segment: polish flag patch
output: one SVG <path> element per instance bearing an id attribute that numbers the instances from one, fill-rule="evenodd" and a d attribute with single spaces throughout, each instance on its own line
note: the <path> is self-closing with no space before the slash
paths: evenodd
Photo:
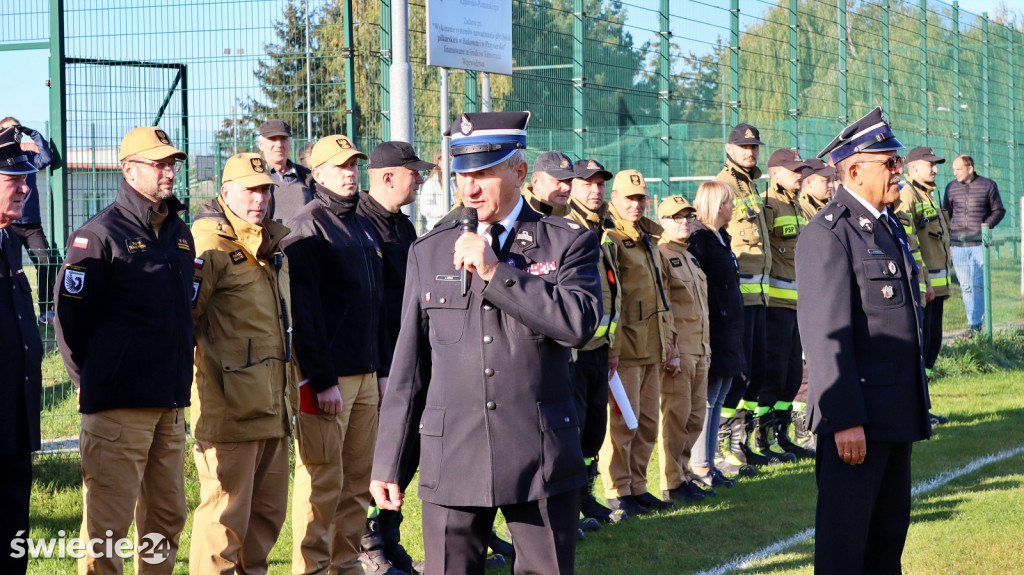
<path id="1" fill-rule="evenodd" d="M 78 236 L 73 241 L 73 247 L 77 248 L 81 248 L 83 249 L 88 248 L 89 243 L 89 239 L 84 237 Z"/>

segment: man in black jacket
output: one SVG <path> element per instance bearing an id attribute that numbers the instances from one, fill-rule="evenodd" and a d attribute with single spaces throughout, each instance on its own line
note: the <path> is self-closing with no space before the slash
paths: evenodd
<path id="1" fill-rule="evenodd" d="M 952 261 L 960 286 L 969 328 L 974 332 L 981 329 L 984 312 L 983 264 L 981 241 L 981 226 L 986 223 L 992 229 L 1004 218 L 1005 211 L 996 182 L 975 173 L 973 159 L 966 155 L 959 155 L 953 162 L 955 180 L 947 184 L 941 208 L 948 214 L 950 221 L 950 240 Z"/>
<path id="2" fill-rule="evenodd" d="M 8 232 L 12 223 L 22 217 L 24 204 L 30 191 L 26 176 L 37 171 L 18 145 L 17 131 L 13 128 L 0 130 L 0 366 L 0 418 L 4 423 L 4 431 L 0 436 L 0 463 L 4 471 L 0 476 L 0 539 L 6 547 L 0 554 L 0 573 L 25 574 L 29 555 L 23 546 L 19 557 L 13 541 L 29 537 L 29 506 L 32 478 L 32 452 L 40 448 L 40 408 L 42 343 L 34 321 L 31 290 L 21 264 L 21 244 L 16 234 Z"/>
<path id="3" fill-rule="evenodd" d="M 270 219 L 283 223 L 289 221 L 301 208 L 312 200 L 314 183 L 311 171 L 303 165 L 293 163 L 290 159 L 292 140 L 291 125 L 279 119 L 271 119 L 260 125 L 257 143 L 261 153 L 271 168 L 270 176 L 275 182 L 272 192 L 272 200 L 269 215 Z"/>
<path id="4" fill-rule="evenodd" d="M 194 340 L 191 304 L 196 289 L 191 278 L 196 255 L 191 232 L 179 215 L 186 207 L 173 195 L 173 182 L 186 154 L 173 147 L 167 133 L 153 126 L 132 129 L 122 140 L 119 156 L 123 178 L 116 199 L 70 236 L 65 261 L 57 276 L 54 298 L 57 341 L 69 376 L 80 392 L 81 430 L 80 444 L 84 503 L 81 539 L 124 539 L 135 515 L 137 542 L 159 536 L 168 543 L 155 549 L 164 559 L 155 563 L 152 547 L 146 556 L 136 555 L 136 573 L 171 573 L 187 512 L 184 488 L 185 407 L 190 405 Z M 122 573 L 122 557 L 87 554 L 79 560 L 79 573 Z"/>
<path id="5" fill-rule="evenodd" d="M 453 165 L 466 207 L 475 209 L 478 221 L 463 231 L 456 222 L 441 225 L 413 243 L 393 378 L 384 400 L 371 491 L 381 508 L 398 510 L 402 504 L 402 489 L 420 466 L 418 493 L 421 499 L 427 574 L 484 573 L 485 551 L 496 512 L 502 510 L 516 547 L 514 573 L 572 573 L 579 511 L 579 489 L 586 480 L 569 367 L 569 348 L 583 346 L 596 331 L 601 313 L 597 237 L 579 224 L 555 216 L 543 217 L 526 205 L 519 191 L 528 172 L 524 156 L 528 112 L 464 114 L 451 128 Z M 470 285 L 464 294 L 460 288 L 460 270 L 467 270 Z"/>
<path id="6" fill-rule="evenodd" d="M 387 376 L 390 359 L 382 280 L 382 255 L 372 223 L 357 213 L 358 158 L 367 158 L 343 135 L 332 135 L 319 140 L 311 152 L 311 165 L 317 183 L 314 199 L 303 207 L 287 225 L 293 232 L 282 242 L 289 261 L 294 318 L 294 349 L 304 380 L 300 385 L 300 411 L 297 418 L 297 456 L 293 497 L 293 573 L 337 572 L 345 575 L 364 573 L 358 559 L 360 540 L 370 500 L 369 477 L 377 431 L 379 396 L 377 378 Z"/>
<path id="7" fill-rule="evenodd" d="M 844 184 L 800 234 L 796 250 L 796 278 L 802 292 L 816 297 L 799 297 L 797 317 L 809 372 L 808 415 L 812 429 L 817 433 L 816 474 L 818 489 L 815 543 L 815 573 L 833 575 L 901 572 L 900 562 L 910 520 L 911 498 L 911 453 L 913 442 L 930 437 L 929 398 L 922 354 L 919 270 L 911 255 L 906 234 L 887 206 L 898 199 L 902 160 L 896 153 L 902 147 L 877 108 L 845 129 L 819 155 L 829 154 Z"/>
<path id="8" fill-rule="evenodd" d="M 437 165 L 419 159 L 410 143 L 389 140 L 378 145 L 370 152 L 368 169 L 370 190 L 359 194 L 359 201 L 356 212 L 370 221 L 378 234 L 383 255 L 383 284 L 388 333 L 387 356 L 391 357 L 398 337 L 409 249 L 416 237 L 416 230 L 409 217 L 401 211 L 402 207 L 413 202 L 423 181 L 421 171 L 433 169 Z M 400 512 L 380 509 L 376 515 L 367 519 L 362 541 L 360 559 L 368 573 L 387 573 L 389 563 L 407 573 L 413 570 L 412 560 L 399 543 L 402 517 Z M 387 378 L 379 378 L 378 383 L 383 397 Z"/>

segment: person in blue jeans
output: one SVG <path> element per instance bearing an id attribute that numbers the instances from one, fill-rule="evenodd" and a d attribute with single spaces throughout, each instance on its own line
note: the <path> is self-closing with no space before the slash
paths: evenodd
<path id="1" fill-rule="evenodd" d="M 19 237 L 21 243 L 27 247 L 30 259 L 37 269 L 39 320 L 40 324 L 53 323 L 53 310 L 52 297 L 56 267 L 58 263 L 53 255 L 42 225 L 39 194 L 37 187 L 36 173 L 27 175 L 26 183 L 31 191 L 24 202 L 23 216 L 10 225 L 10 230 Z M 31 138 L 32 145 L 21 145 L 30 163 L 38 170 L 42 170 L 52 162 L 53 158 L 49 144 L 38 131 L 22 126 L 18 120 L 11 116 L 0 120 L 0 129 L 15 126 L 19 133 L 15 139 L 19 139 L 22 134 Z"/>
<path id="2" fill-rule="evenodd" d="M 941 207 L 950 217 L 950 231 L 951 258 L 960 286 L 969 328 L 973 331 L 981 330 L 984 311 L 984 295 L 981 235 L 982 223 L 994 228 L 1005 216 L 1005 211 L 996 182 L 976 174 L 973 159 L 967 155 L 960 155 L 952 163 L 955 179 L 947 185 Z"/>

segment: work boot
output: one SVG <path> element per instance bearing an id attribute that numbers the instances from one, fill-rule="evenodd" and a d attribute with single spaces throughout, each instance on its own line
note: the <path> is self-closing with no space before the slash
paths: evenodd
<path id="1" fill-rule="evenodd" d="M 607 504 L 612 510 L 620 512 L 625 518 L 642 515 L 648 512 L 648 508 L 640 504 L 633 495 L 625 495 L 617 498 L 607 498 Z"/>
<path id="2" fill-rule="evenodd" d="M 790 437 L 790 431 L 793 426 L 792 415 L 792 411 L 774 411 L 775 417 L 773 421 L 775 439 L 779 446 L 787 452 L 793 455 L 798 459 L 814 459 L 816 454 L 815 450 L 806 448 L 793 441 Z"/>
<path id="3" fill-rule="evenodd" d="M 737 418 L 745 431 L 744 440 L 739 446 L 744 453 L 745 461 L 750 464 L 757 466 L 772 465 L 777 465 L 782 463 L 781 458 L 776 454 L 759 449 L 757 443 L 757 435 L 755 428 L 758 422 L 751 411 L 747 410 L 737 410 L 736 414 Z M 742 419 L 739 418 L 742 413 L 743 415 Z"/>
<path id="4" fill-rule="evenodd" d="M 588 468 L 588 482 L 581 489 L 581 512 L 584 517 L 593 519 L 600 523 L 618 522 L 623 519 L 622 514 L 611 510 L 598 502 L 593 494 L 593 490 L 597 475 L 597 465 L 595 460 Z"/>
<path id="5" fill-rule="evenodd" d="M 423 561 L 415 562 L 400 543 L 401 535 L 400 528 L 403 518 L 402 512 L 381 509 L 378 513 L 379 528 L 384 544 L 384 551 L 386 556 L 395 567 L 410 574 L 423 572 Z"/>
<path id="6" fill-rule="evenodd" d="M 816 450 L 816 438 L 814 433 L 809 430 L 806 408 L 797 411 L 793 414 L 794 426 L 794 442 L 806 449 L 812 450 Z"/>
<path id="7" fill-rule="evenodd" d="M 929 416 L 930 422 L 932 426 L 936 426 L 944 424 L 949 423 L 949 418 L 941 415 L 929 412 Z"/>
<path id="8" fill-rule="evenodd" d="M 404 571 L 398 569 L 388 560 L 384 550 L 384 542 L 381 535 L 377 518 L 367 518 L 360 544 L 360 552 L 359 559 L 366 573 L 377 575 L 409 575 Z"/>
<path id="9" fill-rule="evenodd" d="M 675 488 L 662 491 L 662 499 L 666 500 L 679 500 L 689 502 L 695 502 L 700 501 L 714 494 L 714 490 L 707 494 L 701 487 L 694 485 L 692 481 L 687 481 Z"/>
<path id="10" fill-rule="evenodd" d="M 647 492 L 633 496 L 636 502 L 649 509 L 658 510 L 664 510 L 676 507 L 676 503 L 669 501 L 664 501 L 659 499 Z"/>
<path id="11" fill-rule="evenodd" d="M 714 463 L 725 474 L 730 477 L 740 477 L 756 475 L 757 471 L 753 466 L 748 464 L 743 460 L 736 456 L 732 448 L 735 431 L 731 418 L 719 426 L 719 449 L 715 456 Z M 739 455 L 743 455 L 742 450 Z"/>

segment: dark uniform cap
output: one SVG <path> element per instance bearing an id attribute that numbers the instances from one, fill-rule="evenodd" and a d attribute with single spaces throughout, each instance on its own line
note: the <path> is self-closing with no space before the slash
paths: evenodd
<path id="1" fill-rule="evenodd" d="M 451 137 L 452 170 L 457 173 L 465 173 L 481 170 L 495 165 L 507 159 L 518 149 L 526 149 L 526 131 L 530 116 L 529 110 L 520 112 L 497 112 L 465 113 L 448 128 L 444 135 Z"/>
<path id="2" fill-rule="evenodd" d="M 837 137 L 816 155 L 820 158 L 828 154 L 833 165 L 857 153 L 866 152 L 878 152 L 898 150 L 904 148 L 903 144 L 897 140 L 890 127 L 883 119 L 881 107 L 876 107 L 864 116 L 847 126 Z"/>
<path id="3" fill-rule="evenodd" d="M 813 158 L 804 161 L 809 170 L 803 173 L 804 177 L 812 175 L 820 175 L 830 181 L 834 179 L 838 174 L 836 169 L 822 160 L 817 158 Z"/>
<path id="4" fill-rule="evenodd" d="M 437 166 L 432 163 L 424 161 L 417 156 L 413 148 L 409 143 L 400 141 L 386 141 L 376 146 L 370 153 L 368 168 L 373 169 L 393 167 L 403 167 L 413 170 L 430 170 Z"/>
<path id="5" fill-rule="evenodd" d="M 806 162 L 800 159 L 799 154 L 794 150 L 786 148 L 774 151 L 767 163 L 767 168 L 777 167 L 781 167 L 794 172 L 802 172 L 810 168 Z"/>
<path id="6" fill-rule="evenodd" d="M 588 179 L 595 175 L 601 175 L 605 181 L 611 180 L 614 175 L 601 164 L 595 160 L 591 159 L 584 159 L 576 162 L 573 166 L 573 170 L 576 178 Z"/>
<path id="7" fill-rule="evenodd" d="M 730 133 L 727 142 L 734 145 L 765 145 L 759 138 L 759 132 L 757 128 L 749 124 L 741 123 L 734 127 Z"/>
<path id="8" fill-rule="evenodd" d="M 292 134 L 290 125 L 282 120 L 278 119 L 272 119 L 260 124 L 259 131 L 260 136 L 266 138 L 282 136 L 292 137 Z"/>
<path id="9" fill-rule="evenodd" d="M 938 164 L 944 163 L 946 160 L 943 158 L 935 155 L 931 147 L 915 147 L 906 155 L 906 163 L 908 164 L 915 161 L 921 161 L 921 160 Z"/>
<path id="10" fill-rule="evenodd" d="M 28 161 L 28 157 L 20 147 L 18 133 L 15 126 L 11 126 L 0 131 L 0 173 L 7 175 L 21 175 L 34 173 L 38 171 L 33 164 Z"/>
<path id="11" fill-rule="evenodd" d="M 536 158 L 533 165 L 533 173 L 544 172 L 560 181 L 570 180 L 577 177 L 573 169 L 571 160 L 563 153 L 556 151 L 549 151 L 543 153 Z"/>

